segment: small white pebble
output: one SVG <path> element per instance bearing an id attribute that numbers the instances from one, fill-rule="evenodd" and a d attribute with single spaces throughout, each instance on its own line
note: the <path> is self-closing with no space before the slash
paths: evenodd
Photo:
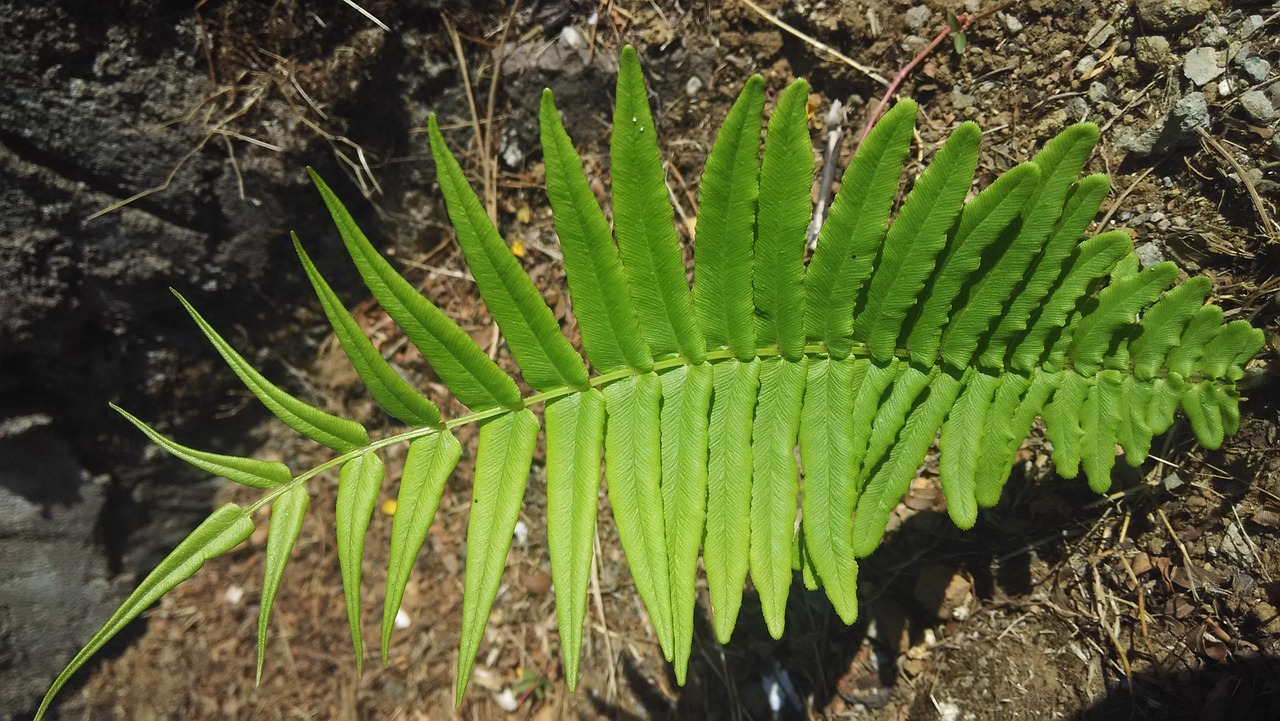
<path id="1" fill-rule="evenodd" d="M 960 709 L 955 703 L 949 702 L 934 702 L 940 721 L 960 721 L 961 715 Z"/>
<path id="2" fill-rule="evenodd" d="M 411 619 L 407 613 L 401 608 L 397 613 L 394 622 L 394 627 L 400 630 L 407 629 L 411 624 Z"/>
<path id="3" fill-rule="evenodd" d="M 505 689 L 494 696 L 495 703 L 504 711 L 510 713 L 516 711 L 519 706 L 519 702 L 512 691 L 509 689 Z"/>
<path id="4" fill-rule="evenodd" d="M 518 545 L 524 545 L 527 543 L 529 534 L 529 527 L 522 521 L 517 521 L 514 530 L 514 538 Z"/>
<path id="5" fill-rule="evenodd" d="M 243 588 L 237 585 L 232 585 L 225 590 L 224 597 L 229 604 L 234 606 L 239 604 L 242 600 L 245 594 L 245 592 Z"/>

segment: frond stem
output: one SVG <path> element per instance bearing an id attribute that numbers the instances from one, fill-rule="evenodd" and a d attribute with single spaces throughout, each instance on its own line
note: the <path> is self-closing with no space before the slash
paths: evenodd
<path id="1" fill-rule="evenodd" d="M 570 385 L 560 388 L 533 394 L 523 399 L 519 406 L 496 406 L 455 418 L 437 425 L 417 427 L 373 441 L 362 447 L 348 451 L 300 474 L 290 482 L 277 487 L 250 506 L 246 512 L 251 514 L 271 503 L 281 495 L 330 469 L 344 464 L 367 453 L 401 443 L 405 443 L 458 427 L 481 422 L 537 404 L 545 404 L 584 390 Z M 653 361 L 651 371 L 643 371 L 628 367 L 589 377 L 589 388 L 598 388 L 623 379 L 649 372 L 658 372 L 692 364 L 684 355 L 678 355 Z M 704 362 L 713 363 L 735 359 L 736 355 L 730 349 L 723 348 L 707 351 Z M 805 356 L 824 356 L 830 354 L 826 343 L 819 342 L 805 345 L 803 351 Z M 776 346 L 756 348 L 755 358 L 781 357 L 781 349 Z M 848 353 L 852 356 L 869 356 L 869 350 L 863 345 L 856 345 Z M 901 350 L 895 356 L 904 359 L 910 359 L 909 351 Z M 1064 367 L 1071 367 L 1068 359 Z"/>

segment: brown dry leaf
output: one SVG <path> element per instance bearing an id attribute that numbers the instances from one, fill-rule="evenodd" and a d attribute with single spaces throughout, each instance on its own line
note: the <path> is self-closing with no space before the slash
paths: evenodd
<path id="1" fill-rule="evenodd" d="M 1255 511 L 1250 520 L 1257 525 L 1272 529 L 1280 528 L 1280 510 L 1270 507 L 1263 506 Z"/>
<path id="2" fill-rule="evenodd" d="M 1221 639 L 1215 631 L 1222 631 L 1211 620 L 1207 620 L 1192 631 L 1188 643 L 1196 653 L 1219 662 L 1225 662 L 1230 655 L 1230 650 L 1225 641 Z"/>
<path id="3" fill-rule="evenodd" d="M 1149 556 L 1144 552 L 1138 552 L 1131 560 L 1131 567 L 1135 575 L 1141 575 L 1151 570 L 1154 566 Z"/>

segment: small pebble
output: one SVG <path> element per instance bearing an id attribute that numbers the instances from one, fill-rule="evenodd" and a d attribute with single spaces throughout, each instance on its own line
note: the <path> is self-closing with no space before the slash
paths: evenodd
<path id="1" fill-rule="evenodd" d="M 1091 83 L 1088 89 L 1088 95 L 1091 100 L 1096 103 L 1104 102 L 1110 98 L 1110 92 L 1105 83 L 1096 81 Z"/>
<path id="2" fill-rule="evenodd" d="M 918 30 L 922 29 L 932 16 L 933 12 L 927 5 L 920 5 L 908 9 L 906 13 L 906 22 L 909 27 L 914 30 Z"/>
<path id="3" fill-rule="evenodd" d="M 1165 32 L 1187 29 L 1199 23 L 1209 9 L 1209 0 L 1138 0 L 1137 5 L 1138 15 L 1146 26 L 1157 32 Z"/>
<path id="4" fill-rule="evenodd" d="M 1148 68 L 1156 68 L 1163 67 L 1169 64 L 1171 58 L 1169 41 L 1161 36 L 1145 36 L 1137 38 L 1134 48 L 1135 56 L 1139 65 Z"/>
<path id="5" fill-rule="evenodd" d="M 1222 47 L 1226 45 L 1230 37 L 1227 28 L 1220 26 L 1207 27 L 1203 28 L 1201 32 L 1202 41 L 1206 45 L 1216 47 Z"/>
<path id="6" fill-rule="evenodd" d="M 685 90 L 687 97 L 694 98 L 700 93 L 704 86 L 703 80 L 696 76 L 691 76 L 686 83 Z"/>
<path id="7" fill-rule="evenodd" d="M 1009 32 L 1015 34 L 1023 30 L 1024 26 L 1022 22 L 1016 17 L 1008 13 L 1000 12 L 998 14 L 999 18 Z"/>
<path id="8" fill-rule="evenodd" d="M 1080 59 L 1075 68 L 1077 74 L 1082 75 L 1086 74 L 1094 68 L 1097 64 L 1097 60 L 1091 55 L 1086 55 Z"/>
<path id="9" fill-rule="evenodd" d="M 1256 90 L 1250 90 L 1240 95 L 1240 105 L 1250 119 L 1261 124 L 1269 122 L 1275 115 L 1275 110 L 1270 99 L 1263 92 Z"/>
<path id="10" fill-rule="evenodd" d="M 1159 264 L 1165 260 L 1164 255 L 1155 242 L 1148 242 L 1140 245 L 1135 248 L 1135 252 L 1139 259 L 1140 264 L 1145 268 Z"/>
<path id="11" fill-rule="evenodd" d="M 1198 87 L 1203 86 L 1221 75 L 1225 70 L 1221 62 L 1218 51 L 1210 47 L 1199 47 L 1188 52 L 1184 60 L 1183 74 Z"/>
<path id="12" fill-rule="evenodd" d="M 1105 45 L 1115 34 L 1116 30 L 1113 26 L 1103 20 L 1097 20 L 1086 35 L 1088 44 L 1095 49 L 1099 49 Z"/>
<path id="13" fill-rule="evenodd" d="M 953 108 L 957 110 L 963 110 L 972 107 L 975 102 L 975 95 L 963 92 L 960 88 L 956 87 L 951 91 L 951 100 Z"/>
<path id="14" fill-rule="evenodd" d="M 1246 39 L 1262 29 L 1265 24 L 1265 19 L 1260 15 L 1249 15 L 1241 24 L 1238 34 L 1241 39 Z"/>
<path id="15" fill-rule="evenodd" d="M 1240 72 L 1246 79 L 1255 84 L 1264 82 L 1270 73 L 1271 67 L 1269 62 L 1261 57 L 1255 56 L 1250 56 L 1240 63 Z"/>

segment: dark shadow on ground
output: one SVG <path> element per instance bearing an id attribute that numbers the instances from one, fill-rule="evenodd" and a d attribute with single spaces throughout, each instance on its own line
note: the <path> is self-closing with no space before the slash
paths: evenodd
<path id="1" fill-rule="evenodd" d="M 1186 669 L 1163 673 L 1138 673 L 1131 681 L 1122 683 L 1092 705 L 1069 718 L 1073 721 L 1270 721 L 1280 718 L 1280 659 L 1258 655 L 1252 656 L 1239 655 L 1221 663 L 1212 663 L 1200 669 Z"/>

